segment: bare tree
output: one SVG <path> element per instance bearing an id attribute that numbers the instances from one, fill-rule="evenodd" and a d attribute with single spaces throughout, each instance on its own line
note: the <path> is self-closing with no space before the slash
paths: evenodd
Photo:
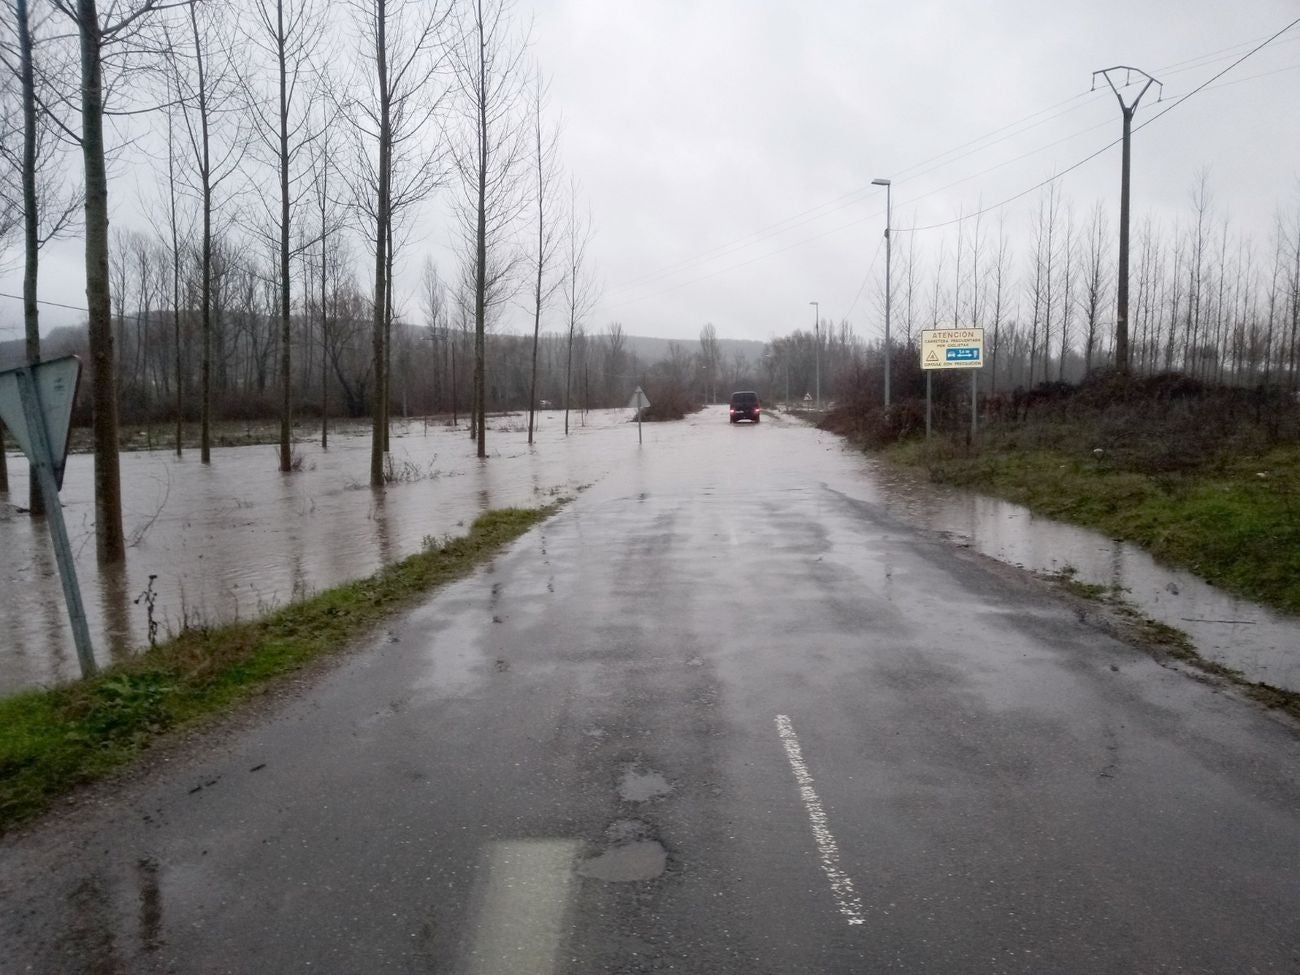
<path id="1" fill-rule="evenodd" d="M 992 326 L 993 338 L 991 355 L 989 384 L 991 393 L 996 394 L 998 389 L 998 360 L 1001 349 L 1001 329 L 1005 315 L 1004 302 L 1006 295 L 1006 275 L 1009 267 L 1008 240 L 1005 229 L 1005 223 L 1000 218 L 997 235 L 997 246 L 991 275 L 993 279 L 993 305 Z"/>
<path id="2" fill-rule="evenodd" d="M 1084 259 L 1083 307 L 1085 332 L 1084 337 L 1084 370 L 1085 376 L 1091 372 L 1100 332 L 1102 308 L 1108 307 L 1108 292 L 1113 276 L 1107 245 L 1111 237 L 1106 214 L 1106 209 L 1099 200 L 1094 207 L 1086 233 L 1087 241 Z M 1142 295 L 1139 287 L 1138 318 L 1141 322 Z M 1139 324 L 1139 352 L 1142 347 L 1141 329 Z"/>
<path id="3" fill-rule="evenodd" d="M 699 338 L 700 346 L 700 357 L 705 385 L 704 393 L 707 402 L 717 402 L 716 378 L 721 365 L 721 352 L 716 327 L 710 322 L 702 327 Z"/>
<path id="4" fill-rule="evenodd" d="M 915 253 L 916 235 L 914 231 L 905 234 L 906 246 L 905 269 L 902 273 L 903 279 L 903 326 L 904 344 L 906 348 L 912 348 L 916 338 L 916 306 L 918 299 L 918 280 L 919 270 Z"/>
<path id="5" fill-rule="evenodd" d="M 170 241 L 172 313 L 174 352 L 175 396 L 175 427 L 174 448 L 177 458 L 181 457 L 183 452 L 184 394 L 185 390 L 181 333 L 181 300 L 180 273 L 181 261 L 180 228 L 177 191 L 178 187 L 175 106 L 170 97 L 166 108 L 167 128 L 167 186 L 168 190 L 167 209 Z"/>
<path id="6" fill-rule="evenodd" d="M 215 260 L 213 219 L 224 201 L 217 196 L 223 186 L 238 170 L 246 143 L 239 103 L 242 93 L 228 39 L 227 9 L 214 4 L 190 4 L 186 10 L 189 48 L 183 54 L 180 43 L 169 44 L 172 54 L 170 67 L 192 163 L 191 188 L 198 195 L 201 217 L 200 266 L 200 323 L 202 338 L 200 389 L 200 459 L 205 465 L 211 462 L 212 395 L 214 358 L 224 359 L 224 346 L 214 348 L 214 313 L 214 306 L 221 298 L 214 294 Z M 219 374 L 217 386 L 225 387 Z"/>
<path id="7" fill-rule="evenodd" d="M 312 206 L 317 223 L 315 235 L 320 257 L 319 270 L 319 326 L 321 357 L 321 450 L 328 449 L 329 431 L 329 372 L 331 365 L 339 371 L 339 358 L 337 354 L 331 356 L 330 285 L 331 266 L 339 263 L 335 237 L 341 231 L 342 221 L 331 187 L 331 174 L 334 169 L 332 129 L 336 113 L 331 110 L 331 100 L 322 100 L 319 105 L 321 116 L 320 136 L 311 146 Z M 337 318 L 337 299 L 334 304 Z"/>
<path id="8" fill-rule="evenodd" d="M 543 308 L 554 295 L 562 279 L 552 274 L 548 280 L 547 273 L 556 256 L 561 241 L 555 214 L 555 189 L 558 176 L 557 155 L 558 125 L 543 126 L 543 117 L 546 93 L 539 67 L 535 74 L 533 98 L 531 107 L 533 176 L 535 180 L 534 204 L 536 208 L 537 232 L 535 249 L 532 255 L 536 271 L 533 290 L 534 318 L 529 393 L 528 444 L 533 445 L 537 394 L 537 375 L 540 326 Z"/>
<path id="9" fill-rule="evenodd" d="M 451 52 L 463 126 L 452 152 L 462 187 L 458 210 L 463 232 L 471 248 L 475 334 L 474 412 L 478 457 L 486 457 L 486 326 L 490 306 L 505 297 L 517 256 L 510 239 L 527 201 L 519 175 L 528 160 L 527 128 L 521 119 L 526 81 L 524 57 L 528 39 L 513 24 L 511 0 L 467 0 L 460 8 L 458 39 Z"/>
<path id="10" fill-rule="evenodd" d="M 1071 345 L 1074 308 L 1074 289 L 1077 283 L 1075 268 L 1077 256 L 1075 249 L 1075 237 L 1072 208 L 1067 204 L 1065 208 L 1061 260 L 1062 269 L 1061 312 L 1059 322 L 1059 352 L 1057 374 L 1057 382 L 1064 382 L 1067 360 Z"/>
<path id="11" fill-rule="evenodd" d="M 82 151 L 84 170 L 84 192 L 86 287 L 93 404 L 92 417 L 95 463 L 96 551 L 100 563 L 118 563 L 125 558 L 117 435 L 118 426 L 108 260 L 108 179 L 103 125 L 105 112 L 104 50 L 116 48 L 124 55 L 117 68 L 128 70 L 133 41 L 155 12 L 168 6 L 163 0 L 141 0 L 111 5 L 108 20 L 101 18 L 95 0 L 52 0 L 56 8 L 71 20 L 77 29 L 80 51 L 80 98 L 81 130 L 76 139 Z"/>
<path id="12" fill-rule="evenodd" d="M 605 395 L 610 395 L 626 377 L 629 365 L 629 352 L 627 346 L 627 338 L 622 322 L 612 321 L 607 327 L 603 340 L 604 351 Z"/>
<path id="13" fill-rule="evenodd" d="M 26 360 L 32 364 L 41 359 L 37 295 L 40 251 L 47 242 L 65 232 L 75 222 L 77 211 L 85 204 L 80 191 L 68 188 L 52 170 L 59 150 L 51 120 L 38 111 L 37 77 L 34 50 L 36 41 L 26 0 L 15 0 L 7 6 L 7 24 L 12 26 L 13 44 L 8 36 L 0 47 L 0 56 L 9 75 L 17 79 L 21 100 L 22 130 L 20 158 L 14 151 L 11 140 L 0 140 L 0 149 L 12 169 L 20 174 L 21 195 L 17 201 L 11 198 L 7 181 L 0 189 L 5 214 L 21 215 L 24 232 L 24 264 L 23 299 Z M 37 479 L 29 479 L 29 509 L 33 515 L 44 514 L 44 500 Z M 4 235 L 4 228 L 0 225 L 0 240 Z"/>
<path id="14" fill-rule="evenodd" d="M 267 213 L 276 237 L 279 332 L 280 414 L 279 468 L 283 473 L 292 470 L 292 400 L 291 261 L 298 249 L 291 245 L 291 213 L 303 196 L 311 144 L 316 135 L 312 127 L 312 91 L 309 86 L 319 74 L 314 60 L 320 53 L 326 11 L 320 0 L 252 0 L 254 26 L 244 34 L 274 75 L 274 89 L 261 84 L 261 72 L 250 77 L 246 87 L 259 146 L 276 171 L 279 191 L 277 213 Z"/>
<path id="15" fill-rule="evenodd" d="M 1209 187 L 1208 171 L 1202 169 L 1198 175 L 1197 182 L 1190 195 L 1194 219 L 1187 260 L 1187 302 L 1185 308 L 1184 347 L 1184 367 L 1194 375 L 1200 375 L 1202 365 L 1201 346 L 1205 298 L 1206 252 L 1208 245 L 1208 225 L 1212 217 L 1213 205 Z"/>
<path id="16" fill-rule="evenodd" d="M 410 177 L 415 183 L 405 194 L 395 191 L 397 163 L 403 145 L 415 147 L 425 124 L 433 118 L 441 99 L 436 81 L 445 48 L 442 33 L 452 8 L 439 2 L 425 4 L 410 0 L 351 0 L 361 38 L 361 56 L 374 62 L 364 94 L 356 94 L 347 102 L 348 115 L 364 144 L 357 158 L 353 192 L 354 204 L 367 220 L 367 235 L 374 248 L 374 284 L 372 312 L 372 437 L 370 486 L 383 487 L 387 421 L 387 336 L 391 320 L 391 283 L 393 228 L 398 199 L 414 200 L 431 188 L 428 155 L 418 153 Z"/>
<path id="17" fill-rule="evenodd" d="M 565 435 L 569 435 L 569 418 L 573 368 L 573 356 L 575 339 L 585 319 L 596 303 L 597 293 L 587 251 L 592 238 L 590 214 L 578 214 L 576 180 L 570 178 L 570 198 L 564 240 L 565 271 L 562 288 L 568 317 L 567 344 L 564 393 L 565 413 Z"/>
<path id="18" fill-rule="evenodd" d="M 17 110 L 15 104 L 13 79 L 9 72 L 0 74 L 0 144 L 9 145 L 14 138 Z M 17 229 L 21 223 L 21 210 L 16 201 L 8 193 L 0 194 L 0 266 L 2 266 L 5 254 Z M 0 421 L 0 492 L 9 492 L 9 483 L 5 442 L 5 425 Z M 7 154 L 0 153 L 0 185 L 9 186 L 13 179 L 13 165 Z"/>
<path id="19" fill-rule="evenodd" d="M 1290 264 L 1287 277 L 1287 286 L 1290 323 L 1286 357 L 1289 361 L 1290 383 L 1293 394 L 1300 391 L 1300 208 L 1297 209 L 1290 231 Z"/>

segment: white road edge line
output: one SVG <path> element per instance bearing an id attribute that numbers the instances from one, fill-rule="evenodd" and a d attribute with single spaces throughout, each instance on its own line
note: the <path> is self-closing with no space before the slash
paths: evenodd
<path id="1" fill-rule="evenodd" d="M 775 723 L 800 792 L 801 798 L 808 814 L 823 870 L 827 877 L 839 910 L 850 925 L 865 925 L 864 909 L 851 880 L 840 867 L 838 846 L 829 828 L 825 811 L 815 789 L 814 781 L 803 759 L 799 740 L 787 715 L 776 715 Z"/>

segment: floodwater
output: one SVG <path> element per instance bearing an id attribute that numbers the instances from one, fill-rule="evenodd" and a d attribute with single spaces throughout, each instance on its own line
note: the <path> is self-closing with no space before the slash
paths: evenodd
<path id="1" fill-rule="evenodd" d="M 1300 620 L 1222 591 L 1190 573 L 1162 565 L 1140 548 L 1095 532 L 1036 515 L 1021 505 L 955 488 L 944 487 L 876 461 L 869 461 L 870 475 L 880 487 L 882 499 L 911 522 L 999 560 L 1040 573 L 1074 572 L 1077 581 L 1119 589 L 1144 615 L 1187 633 L 1202 656 L 1241 671 L 1247 679 L 1300 691 Z"/>
<path id="2" fill-rule="evenodd" d="M 184 627 L 255 616 L 297 598 L 370 573 L 421 548 L 426 538 L 462 533 L 487 508 L 541 504 L 599 482 L 610 472 L 648 459 L 647 452 L 669 456 L 675 444 L 708 450 L 708 439 L 734 431 L 771 444 L 771 464 L 797 463 L 812 485 L 825 484 L 886 508 L 903 520 L 994 557 L 1042 573 L 1072 567 L 1081 581 L 1121 587 L 1144 613 L 1188 632 L 1202 654 L 1273 685 L 1300 690 L 1300 621 L 1222 593 L 1191 575 L 1159 566 L 1139 549 L 1091 532 L 1037 517 L 1015 504 L 932 485 L 846 448 L 840 440 L 774 414 L 756 428 L 732 428 L 714 409 L 680 424 L 646 424 L 644 449 L 625 410 L 571 416 L 571 436 L 564 437 L 562 413 L 543 413 L 535 447 L 526 444 L 526 415 L 491 419 L 488 460 L 479 461 L 465 429 L 415 422 L 395 424 L 391 458 L 401 477 L 382 492 L 368 488 L 369 431 L 333 434 L 328 452 L 307 441 L 297 445 L 303 468 L 287 476 L 278 473 L 276 446 L 216 448 L 209 468 L 199 464 L 196 450 L 179 459 L 165 450 L 121 455 L 128 557 L 125 568 L 101 573 L 95 562 L 90 455 L 70 457 L 62 497 L 96 654 L 105 663 L 146 644 L 151 616 L 163 637 Z M 25 461 L 10 455 L 11 495 L 0 500 L 0 694 L 76 677 L 77 665 L 46 526 L 14 510 L 26 498 Z"/>
<path id="3" fill-rule="evenodd" d="M 273 445 L 213 448 L 211 466 L 200 465 L 197 449 L 179 459 L 166 450 L 121 454 L 127 560 L 124 571 L 100 571 L 95 558 L 91 455 L 70 456 L 63 489 L 64 512 L 97 658 L 102 664 L 148 643 L 149 599 L 160 637 L 190 626 L 254 617 L 300 597 L 360 577 L 420 550 L 426 538 L 462 534 L 485 509 L 543 504 L 597 481 L 637 445 L 637 432 L 624 410 L 571 414 L 571 437 L 563 437 L 563 413 L 541 413 L 536 445 L 528 448 L 526 415 L 491 418 L 488 460 L 479 461 L 466 428 L 397 421 L 391 440 L 391 458 L 400 478 L 382 492 L 369 488 L 369 430 L 332 433 L 328 452 L 310 441 L 296 444 L 302 469 L 286 476 L 278 472 L 278 448 Z M 27 499 L 26 463 L 19 454 L 10 454 L 10 497 L 0 496 L 0 694 L 75 677 L 79 673 L 47 527 L 13 508 Z"/>

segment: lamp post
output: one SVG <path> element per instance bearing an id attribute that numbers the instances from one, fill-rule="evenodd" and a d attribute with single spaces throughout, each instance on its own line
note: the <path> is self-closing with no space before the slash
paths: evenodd
<path id="1" fill-rule="evenodd" d="M 819 411 L 821 407 L 820 398 L 820 348 L 819 325 L 819 302 L 815 301 L 809 301 L 810 305 L 814 306 L 815 312 L 814 324 L 815 340 L 815 347 L 816 407 Z"/>
<path id="2" fill-rule="evenodd" d="M 885 314 L 884 398 L 884 404 L 888 408 L 891 402 L 891 364 L 892 352 L 890 332 L 891 316 L 891 286 L 892 282 L 891 267 L 891 183 L 889 179 L 878 178 L 872 181 L 872 185 L 885 187 L 887 202 L 885 237 L 886 249 L 886 289 Z"/>

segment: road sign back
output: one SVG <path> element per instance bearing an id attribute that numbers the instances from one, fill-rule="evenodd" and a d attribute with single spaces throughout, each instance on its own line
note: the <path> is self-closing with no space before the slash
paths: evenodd
<path id="1" fill-rule="evenodd" d="M 28 368 L 40 401 L 40 410 L 51 455 L 50 462 L 57 484 L 61 489 L 70 433 L 70 420 L 79 380 L 81 365 L 78 357 L 68 356 L 0 372 L 0 418 L 11 432 L 26 456 L 32 460 L 33 440 L 24 412 L 18 381 L 18 372 Z"/>

